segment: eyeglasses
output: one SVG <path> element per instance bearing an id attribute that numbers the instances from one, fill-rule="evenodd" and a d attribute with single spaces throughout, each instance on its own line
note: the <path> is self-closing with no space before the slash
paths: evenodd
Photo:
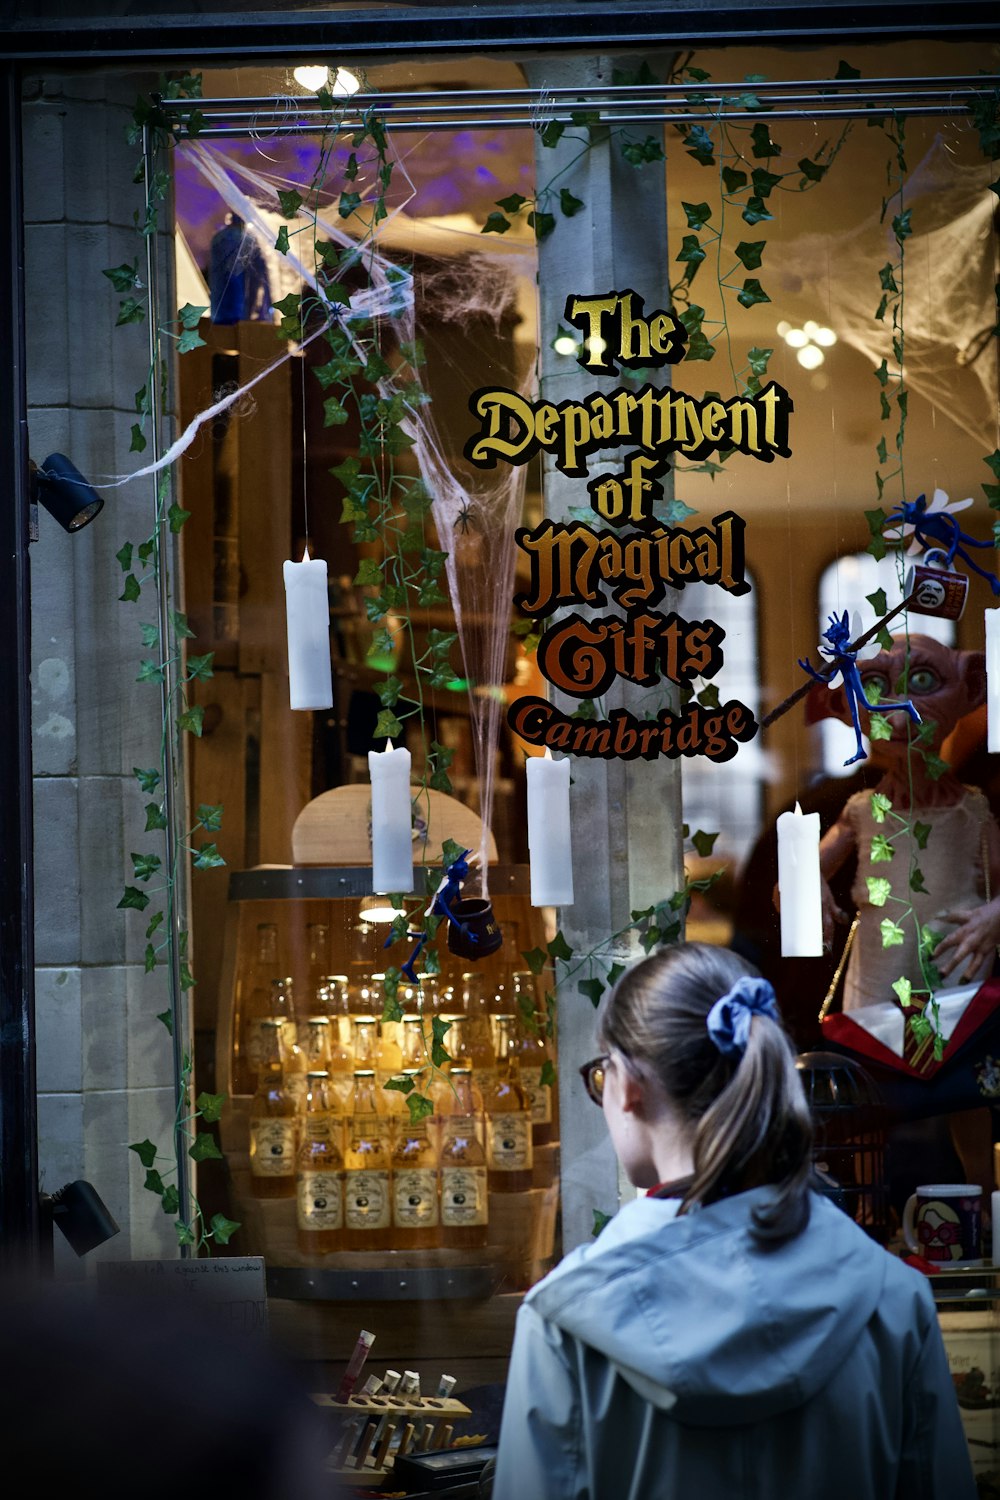
<path id="1" fill-rule="evenodd" d="M 603 1107 L 603 1097 L 606 1067 L 610 1059 L 610 1054 L 601 1054 L 580 1067 L 579 1071 L 589 1098 L 599 1107 Z"/>

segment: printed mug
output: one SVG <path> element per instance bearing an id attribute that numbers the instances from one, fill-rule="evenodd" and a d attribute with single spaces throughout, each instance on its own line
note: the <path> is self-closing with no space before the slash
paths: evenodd
<path id="1" fill-rule="evenodd" d="M 904 583 L 904 596 L 911 597 L 906 613 L 927 615 L 956 620 L 962 616 L 967 599 L 969 583 L 965 575 L 933 564 L 933 559 L 945 557 L 940 551 L 929 551 L 920 563 L 915 564 L 908 570 Z"/>
<path id="2" fill-rule="evenodd" d="M 917 1187 L 915 1193 L 908 1198 L 903 1212 L 903 1237 L 910 1250 L 931 1262 L 941 1264 L 942 1269 L 968 1264 L 980 1264 L 982 1256 L 981 1240 L 982 1190 L 980 1186 L 968 1184 L 931 1184 Z"/>

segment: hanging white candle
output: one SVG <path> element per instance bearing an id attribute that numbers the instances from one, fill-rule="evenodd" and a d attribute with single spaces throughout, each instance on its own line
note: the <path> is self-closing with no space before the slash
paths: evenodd
<path id="1" fill-rule="evenodd" d="M 385 752 L 369 751 L 368 757 L 372 796 L 372 819 L 371 830 L 373 877 L 373 893 L 405 893 L 413 890 L 413 858 L 410 779 L 411 775 L 411 754 L 405 747 L 394 747 L 388 739 Z"/>
<path id="2" fill-rule="evenodd" d="M 536 906 L 570 906 L 574 901 L 570 812 L 570 760 L 554 760 L 547 746 L 543 757 L 531 756 L 526 761 L 528 834 L 530 865 L 531 905 Z"/>
<path id="3" fill-rule="evenodd" d="M 328 571 L 325 559 L 310 559 L 307 547 L 301 562 L 286 560 L 283 564 L 286 605 L 290 706 L 293 710 L 317 710 L 331 708 L 333 703 L 329 627 Z"/>
<path id="4" fill-rule="evenodd" d="M 783 957 L 816 957 L 823 953 L 822 909 L 819 848 L 820 822 L 818 813 L 803 814 L 797 802 L 794 811 L 782 813 L 777 820 L 778 856 L 778 879 L 780 906 L 781 952 Z"/>
<path id="5" fill-rule="evenodd" d="M 988 752 L 995 753 L 1000 751 L 1000 608 L 985 609 L 986 670 L 987 680 Z"/>

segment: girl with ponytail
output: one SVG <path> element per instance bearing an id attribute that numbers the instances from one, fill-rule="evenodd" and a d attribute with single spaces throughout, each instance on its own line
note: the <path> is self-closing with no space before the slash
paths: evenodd
<path id="1" fill-rule="evenodd" d="M 592 1244 L 573 1250 L 525 1299 L 519 1312 L 505 1402 L 492 1500 L 677 1500 L 685 1495 L 734 1500 L 976 1500 L 971 1464 L 927 1279 L 886 1252 L 826 1198 L 811 1191 L 811 1121 L 770 983 L 731 950 L 683 942 L 635 964 L 604 999 L 596 1020 L 599 1055 L 580 1070 L 587 1095 L 602 1107 L 615 1150 L 629 1180 L 645 1194 L 625 1204 Z"/>

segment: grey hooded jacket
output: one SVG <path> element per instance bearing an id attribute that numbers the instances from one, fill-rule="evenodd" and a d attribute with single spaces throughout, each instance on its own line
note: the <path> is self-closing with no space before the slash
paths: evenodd
<path id="1" fill-rule="evenodd" d="M 815 1195 L 807 1230 L 775 1249 L 762 1248 L 748 1234 L 749 1213 L 768 1193 L 759 1188 L 677 1218 L 677 1200 L 641 1198 L 624 1206 L 593 1244 L 575 1250 L 529 1293 L 520 1309 L 507 1386 L 492 1500 L 976 1500 L 975 1482 L 930 1287 L 923 1276 L 880 1248 L 839 1209 Z"/>

